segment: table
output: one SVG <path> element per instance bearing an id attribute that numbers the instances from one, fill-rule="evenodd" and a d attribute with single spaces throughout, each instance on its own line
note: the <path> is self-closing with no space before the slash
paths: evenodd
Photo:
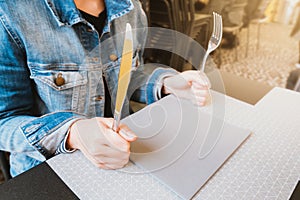
<path id="1" fill-rule="evenodd" d="M 43 199 L 44 200 L 57 199 L 70 200 L 74 200 L 79 199 L 63 182 L 56 174 L 46 162 L 44 162 L 36 167 L 0 185 L 0 199 L 3 200 L 21 200 L 19 199 L 26 200 L 39 200 Z"/>
<path id="2" fill-rule="evenodd" d="M 300 141 L 299 121 L 300 109 L 298 103 L 300 100 L 300 94 L 295 92 L 279 88 L 275 88 L 254 106 L 250 105 L 227 96 L 225 96 L 225 120 L 233 124 L 253 130 L 253 134 L 207 183 L 197 194 L 194 199 L 287 199 L 291 196 L 294 189 L 300 178 Z M 16 178 L 20 180 L 22 176 L 29 178 L 30 184 L 38 179 L 47 181 L 42 181 L 40 188 L 34 189 L 31 195 L 31 200 L 36 195 L 40 197 L 41 193 L 47 197 L 61 193 L 65 195 L 66 199 L 75 199 L 76 197 L 56 176 L 49 168 L 47 164 L 51 166 L 64 182 L 67 183 L 73 192 L 82 199 L 129 199 L 179 199 L 178 196 L 154 177 L 149 174 L 131 174 L 114 171 L 96 170 L 101 174 L 102 180 L 89 180 L 81 177 L 91 177 L 90 171 L 95 172 L 91 165 L 87 165 L 85 173 L 79 175 L 73 163 L 80 162 L 87 163 L 83 156 L 78 152 L 77 154 L 63 155 L 56 156 L 40 166 L 35 168 Z M 13 184 L 14 179 L 0 187 L 0 194 L 1 198 L 12 191 L 17 192 L 24 193 L 24 190 L 19 190 L 9 189 Z M 101 185 L 101 187 L 97 187 L 97 191 L 86 193 L 90 186 L 96 184 Z M 211 112 L 210 107 L 206 107 L 206 112 Z M 52 181 L 49 185 L 47 177 Z M 218 96 L 223 95 L 215 93 L 214 96 Z M 36 174 L 43 174 L 43 176 L 36 176 Z M 49 191 L 45 188 L 51 188 Z M 130 167 L 135 168 L 132 164 Z"/>

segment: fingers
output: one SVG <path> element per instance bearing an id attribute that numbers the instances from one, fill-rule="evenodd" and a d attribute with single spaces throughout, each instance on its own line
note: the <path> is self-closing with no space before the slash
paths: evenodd
<path id="1" fill-rule="evenodd" d="M 113 124 L 113 119 L 111 118 L 107 118 L 97 117 L 98 122 L 102 124 L 100 125 L 102 125 L 106 128 L 112 128 Z"/>
<path id="2" fill-rule="evenodd" d="M 191 85 L 191 89 L 193 94 L 195 98 L 194 97 L 195 102 L 194 102 L 196 105 L 203 106 L 206 104 L 207 100 L 209 97 L 209 89 L 211 86 L 210 82 L 206 75 L 202 72 L 198 71 L 186 71 L 186 78 L 192 83 Z"/>
<path id="3" fill-rule="evenodd" d="M 129 152 L 130 145 L 129 142 L 119 135 L 119 134 L 112 130 L 113 119 L 109 118 L 98 118 L 99 127 L 100 126 L 104 127 L 103 128 L 102 133 L 106 139 L 107 141 L 107 145 L 113 148 L 120 150 L 120 151 Z"/>
<path id="4" fill-rule="evenodd" d="M 177 75 L 165 80 L 165 84 L 164 87 L 169 87 L 169 91 L 180 98 L 191 99 L 193 103 L 200 106 L 204 106 L 209 96 L 209 89 L 211 86 L 210 82 L 206 75 L 202 72 L 201 71 L 189 70 L 190 71 L 185 71 Z"/>
<path id="5" fill-rule="evenodd" d="M 123 166 L 128 163 L 129 159 L 129 155 L 125 155 L 124 153 L 123 157 L 118 158 L 110 157 L 101 157 L 101 159 L 99 159 L 99 162 L 100 164 L 115 165 Z"/>
<path id="6" fill-rule="evenodd" d="M 125 165 L 117 164 L 109 164 L 106 163 L 102 164 L 97 164 L 96 166 L 103 169 L 110 170 L 119 169 L 124 167 L 127 163 L 123 164 Z"/>
<path id="7" fill-rule="evenodd" d="M 208 90 L 211 86 L 210 82 L 206 75 L 202 72 L 193 70 L 188 70 L 190 71 L 185 71 L 177 75 L 168 77 L 163 79 L 163 93 L 168 94 L 168 93 L 172 93 L 177 96 L 183 98 L 188 98 L 192 95 L 196 94 L 197 96 L 201 96 L 201 92 L 199 93 L 200 90 Z M 190 93 L 191 91 L 192 89 L 192 93 Z"/>
<path id="8" fill-rule="evenodd" d="M 100 164 L 96 164 L 96 168 L 97 167 L 108 170 L 110 169 L 114 169 L 112 168 L 111 168 L 105 165 L 106 164 L 98 163 Z"/>
<path id="9" fill-rule="evenodd" d="M 130 152 L 119 151 L 119 150 L 107 145 L 98 145 L 98 151 L 94 151 L 92 155 L 90 151 L 88 155 L 85 156 L 96 166 L 105 169 L 117 169 L 121 168 L 127 164 L 129 160 Z"/>
<path id="10" fill-rule="evenodd" d="M 132 142 L 136 140 L 137 138 L 137 137 L 132 130 L 130 130 L 128 126 L 124 124 L 120 124 L 118 135 L 119 133 L 121 137 L 122 135 L 122 138 L 129 142 Z M 111 128 L 113 124 L 113 119 L 111 118 L 99 118 L 100 123 L 104 123 L 102 124 L 107 128 Z"/>
<path id="11" fill-rule="evenodd" d="M 200 74 L 200 79 L 205 83 L 201 85 L 203 85 L 207 87 L 207 88 L 211 88 L 211 84 L 209 79 L 204 72 L 198 71 L 198 74 Z M 197 81 L 196 82 L 197 84 Z"/>
<path id="12" fill-rule="evenodd" d="M 111 130 L 106 130 L 106 132 L 104 134 L 108 142 L 107 141 L 107 145 L 111 147 L 123 152 L 129 152 L 130 147 L 130 143 L 127 141 L 117 133 Z"/>
<path id="13" fill-rule="evenodd" d="M 118 132 L 122 137 L 124 139 L 130 142 L 134 141 L 138 138 L 137 137 L 134 133 L 134 132 L 130 130 L 128 126 L 124 124 L 120 124 L 119 128 L 119 132 Z M 107 128 L 111 128 L 113 124 L 113 119 L 111 118 L 99 118 L 99 119 L 106 127 Z"/>
<path id="14" fill-rule="evenodd" d="M 191 89 L 194 94 L 195 95 L 200 97 L 201 96 L 203 97 L 207 97 L 209 93 L 209 89 L 205 87 L 202 87 L 194 86 L 194 83 L 191 88 Z"/>
<path id="15" fill-rule="evenodd" d="M 210 88 L 207 86 L 202 85 L 197 82 L 192 82 L 192 85 L 190 85 L 196 89 L 203 90 L 207 90 Z"/>
<path id="16" fill-rule="evenodd" d="M 206 87 L 200 86 L 197 84 L 193 84 L 191 88 L 193 94 L 195 98 L 196 104 L 202 106 L 204 106 L 206 102 L 209 97 L 210 93 L 209 95 L 209 89 Z"/>
<path id="17" fill-rule="evenodd" d="M 210 82 L 208 78 L 204 73 L 200 71 L 190 70 L 188 71 L 182 72 L 181 74 L 183 77 L 187 82 L 192 82 L 190 83 L 195 84 L 199 86 L 210 88 L 211 86 Z"/>
<path id="18" fill-rule="evenodd" d="M 200 98 L 196 98 L 196 100 L 195 104 L 201 106 L 202 106 L 206 105 L 207 99 L 208 98 L 202 97 L 198 97 Z"/>
<path id="19" fill-rule="evenodd" d="M 107 149 L 107 152 L 106 151 L 105 155 L 101 154 L 94 157 L 95 162 L 93 163 L 97 166 L 104 169 L 117 169 L 121 168 L 126 165 L 129 161 L 130 152 L 120 152 L 114 151 L 110 149 Z"/>
<path id="20" fill-rule="evenodd" d="M 120 124 L 120 128 L 119 133 L 124 139 L 130 142 L 132 142 L 136 140 L 137 138 L 137 136 L 133 133 L 134 132 L 130 130 L 127 125 L 123 124 Z"/>
<path id="21" fill-rule="evenodd" d="M 96 163 L 98 164 L 93 163 L 95 166 L 103 169 L 110 170 L 118 169 L 122 168 L 127 164 L 129 160 L 128 161 L 121 163 L 122 162 L 110 163 Z"/>
<path id="22" fill-rule="evenodd" d="M 123 152 L 111 147 L 107 145 L 103 145 L 101 148 L 101 152 L 96 153 L 94 156 L 96 156 L 98 161 L 99 160 L 102 161 L 102 157 L 119 158 L 123 159 L 127 157 L 129 157 L 130 152 Z"/>
<path id="23" fill-rule="evenodd" d="M 191 99 L 192 103 L 198 106 L 205 106 L 207 103 L 209 98 L 207 97 L 195 96 L 192 100 Z"/>

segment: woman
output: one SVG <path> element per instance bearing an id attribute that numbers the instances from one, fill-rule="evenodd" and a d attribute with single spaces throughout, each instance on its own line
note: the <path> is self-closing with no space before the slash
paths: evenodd
<path id="1" fill-rule="evenodd" d="M 121 46 L 114 36 L 123 33 L 127 22 L 133 27 L 134 43 L 134 62 L 132 76 L 133 80 L 139 80 L 140 86 L 133 95 L 134 99 L 149 104 L 157 100 L 162 96 L 173 92 L 180 97 L 184 97 L 188 93 L 194 93 L 199 105 L 204 105 L 207 96 L 208 82 L 205 76 L 193 71 L 189 71 L 179 74 L 174 70 L 157 68 L 149 76 L 141 72 L 141 55 L 146 33 L 136 28 L 146 28 L 146 19 L 138 0 L 13 0 L 0 2 L 0 35 L 1 39 L 0 74 L 1 79 L 0 86 L 1 95 L 0 100 L 0 149 L 10 152 L 11 175 L 15 176 L 49 158 L 59 153 L 67 153 L 79 149 L 96 166 L 107 169 L 115 169 L 123 167 L 128 161 L 130 153 L 130 143 L 137 138 L 134 134 L 126 125 L 121 125 L 118 133 L 111 129 L 112 125 L 110 98 L 111 102 L 115 102 L 116 87 L 121 56 Z"/>

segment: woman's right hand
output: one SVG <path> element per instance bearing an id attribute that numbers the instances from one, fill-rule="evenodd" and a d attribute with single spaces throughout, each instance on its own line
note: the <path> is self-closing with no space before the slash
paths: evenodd
<path id="1" fill-rule="evenodd" d="M 79 149 L 92 163 L 98 167 L 105 169 L 116 169 L 124 167 L 128 163 L 130 154 L 130 142 L 136 141 L 137 137 L 126 125 L 122 124 L 120 125 L 118 133 L 112 130 L 113 118 L 103 118 L 98 117 L 90 119 L 79 120 L 72 124 L 67 140 L 67 147 L 70 149 Z"/>

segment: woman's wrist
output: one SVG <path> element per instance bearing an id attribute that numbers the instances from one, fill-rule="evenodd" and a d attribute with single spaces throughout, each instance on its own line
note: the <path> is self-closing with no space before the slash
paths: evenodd
<path id="1" fill-rule="evenodd" d="M 66 138 L 67 136 L 66 143 L 66 149 L 72 151 L 70 150 L 74 150 L 78 149 L 77 145 L 75 144 L 77 143 L 76 140 L 77 142 L 75 135 L 75 133 L 73 133 L 77 130 L 74 130 L 74 124 L 77 122 L 74 122 L 70 127 L 67 133 Z"/>
<path id="2" fill-rule="evenodd" d="M 167 78 L 168 79 L 169 78 L 167 77 L 162 80 L 162 85 L 161 92 L 162 96 L 165 96 L 171 93 L 166 86 L 165 82 Z"/>

